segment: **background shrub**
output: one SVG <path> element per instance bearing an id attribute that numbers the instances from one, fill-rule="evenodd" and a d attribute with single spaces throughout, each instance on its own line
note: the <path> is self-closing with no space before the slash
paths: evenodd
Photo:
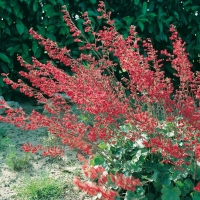
<path id="1" fill-rule="evenodd" d="M 51 0 L 12 0 L 8 2 L 5 0 L 1 0 L 0 5 L 1 20 L 0 21 L 0 38 L 1 42 L 0 51 L 0 72 L 9 73 L 14 81 L 18 79 L 17 72 L 21 69 L 17 60 L 17 54 L 20 54 L 26 61 L 30 62 L 33 55 L 41 61 L 47 60 L 47 54 L 43 52 L 42 47 L 35 41 L 30 39 L 28 31 L 31 27 L 46 38 L 56 41 L 61 45 L 72 49 L 72 55 L 79 55 L 80 52 L 69 33 L 69 28 L 65 26 L 62 16 L 61 9 L 61 5 L 66 5 L 72 18 L 76 23 L 79 29 L 82 29 L 83 20 L 81 15 L 84 11 L 88 11 L 89 16 L 96 31 L 100 28 L 100 21 L 95 18 L 98 14 L 97 9 L 98 0 L 59 0 L 55 1 Z M 198 0 L 184 0 L 180 1 L 160 0 L 153 0 L 149 1 L 143 0 L 133 0 L 129 1 L 123 0 L 105 0 L 107 10 L 112 12 L 111 18 L 115 20 L 117 31 L 125 37 L 128 35 L 129 26 L 134 25 L 138 27 L 137 31 L 142 39 L 150 37 L 153 43 L 155 49 L 159 50 L 167 48 L 171 48 L 171 44 L 169 40 L 169 25 L 174 24 L 181 37 L 186 43 L 187 52 L 190 53 L 189 59 L 193 64 L 193 71 L 200 70 L 200 66 L 198 62 L 200 50 L 200 14 L 199 16 L 200 6 Z M 4 84 L 3 77 L 0 77 L 0 95 L 3 94 L 6 99 L 19 98 L 18 91 L 10 90 L 8 86 Z M 176 89 L 179 84 L 179 79 L 172 75 L 176 72 L 168 62 L 163 68 L 167 76 L 172 77 Z M 117 68 L 116 73 L 117 78 L 122 78 L 120 77 L 127 74 L 123 72 L 121 74 Z M 69 73 L 71 69 L 64 69 Z"/>

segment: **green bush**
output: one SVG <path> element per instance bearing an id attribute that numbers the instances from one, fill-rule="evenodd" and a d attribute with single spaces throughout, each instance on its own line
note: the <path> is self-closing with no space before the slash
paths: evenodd
<path id="1" fill-rule="evenodd" d="M 74 43 L 73 39 L 69 33 L 69 29 L 63 21 L 61 11 L 61 5 L 66 5 L 72 18 L 81 30 L 83 21 L 81 14 L 87 10 L 95 30 L 97 31 L 101 26 L 96 17 L 98 13 L 96 9 L 98 0 L 57 0 L 59 1 L 48 0 L 44 1 L 40 0 L 12 0 L 8 2 L 7 0 L 1 0 L 0 5 L 1 20 L 0 21 L 0 38 L 1 42 L 0 51 L 0 71 L 11 74 L 12 79 L 17 80 L 18 76 L 16 72 L 20 71 L 20 67 L 16 59 L 18 53 L 28 62 L 32 61 L 30 56 L 34 56 L 41 61 L 45 61 L 48 57 L 39 44 L 35 41 L 30 39 L 28 32 L 29 29 L 32 28 L 45 37 L 56 41 L 63 46 L 67 46 L 72 49 L 72 55 L 79 55 L 80 52 Z M 183 40 L 187 42 L 186 47 L 188 52 L 190 52 L 190 61 L 194 63 L 193 70 L 200 70 L 198 61 L 200 50 L 200 17 L 199 10 L 200 8 L 198 0 L 184 0 L 180 1 L 160 0 L 153 0 L 149 1 L 143 0 L 133 0 L 129 1 L 123 0 L 107 0 L 105 3 L 108 11 L 112 12 L 111 18 L 115 20 L 115 24 L 118 31 L 125 37 L 128 35 L 129 26 L 134 25 L 138 27 L 137 30 L 142 39 L 150 37 L 156 49 L 160 50 L 171 46 L 169 39 L 168 29 L 170 24 L 174 24 Z M 4 84 L 3 77 L 0 77 L 0 94 L 4 95 L 6 99 L 17 98 L 19 95 L 17 91 L 10 90 L 8 86 Z M 173 76 L 174 70 L 170 64 L 166 64 L 163 68 L 167 76 L 174 77 L 174 83 L 177 87 L 180 81 Z M 119 79 L 122 76 L 117 69 L 116 73 Z M 16 92 L 18 95 L 12 95 Z M 64 69 L 69 72 L 70 70 Z"/>

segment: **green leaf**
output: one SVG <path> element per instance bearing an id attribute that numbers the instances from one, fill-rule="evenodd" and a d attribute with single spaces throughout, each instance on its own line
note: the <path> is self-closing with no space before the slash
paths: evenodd
<path id="1" fill-rule="evenodd" d="M 7 18 L 7 22 L 9 26 L 10 26 L 13 22 L 12 18 Z"/>
<path id="2" fill-rule="evenodd" d="M 194 47 L 195 43 L 194 39 L 193 41 L 189 41 L 191 42 L 187 45 L 186 49 L 187 47 L 187 52 L 189 52 L 193 49 L 191 48 Z"/>
<path id="3" fill-rule="evenodd" d="M 16 24 L 16 28 L 19 34 L 22 35 L 24 32 L 24 28 L 25 30 L 23 23 L 21 22 Z"/>
<path id="4" fill-rule="evenodd" d="M 151 33 L 155 30 L 154 26 L 155 27 L 154 23 L 151 23 L 148 27 L 149 34 L 150 33 Z"/>
<path id="5" fill-rule="evenodd" d="M 177 73 L 177 71 L 173 68 L 172 68 L 171 64 L 166 64 L 165 66 L 165 70 L 169 71 L 171 74 Z"/>
<path id="6" fill-rule="evenodd" d="M 160 181 L 163 185 L 168 186 L 171 184 L 171 179 L 170 181 L 171 178 L 169 173 L 160 173 L 159 177 L 161 181 Z"/>
<path id="7" fill-rule="evenodd" d="M 5 22 L 2 20 L 0 20 L 0 28 L 4 28 L 5 26 Z"/>
<path id="8" fill-rule="evenodd" d="M 1 63 L 0 66 L 4 73 L 8 73 L 10 71 L 8 67 L 5 63 Z"/>
<path id="9" fill-rule="evenodd" d="M 137 5 L 139 4 L 139 0 L 134 0 L 134 4 Z"/>
<path id="10" fill-rule="evenodd" d="M 174 16 L 177 17 L 175 18 L 179 20 L 179 14 L 175 11 L 174 12 Z"/>
<path id="11" fill-rule="evenodd" d="M 17 15 L 18 18 L 21 19 L 23 18 L 23 16 L 22 12 L 19 12 Z"/>
<path id="12" fill-rule="evenodd" d="M 52 5 L 50 4 L 46 4 L 42 7 L 42 11 L 46 11 L 45 12 L 51 9 L 52 7 Z"/>
<path id="13" fill-rule="evenodd" d="M 9 12 L 10 13 L 12 13 L 12 9 L 9 5 L 8 3 L 5 8 L 5 10 Z"/>
<path id="14" fill-rule="evenodd" d="M 135 196 L 134 192 L 130 191 L 128 191 L 127 190 L 126 195 L 124 200 L 130 200 L 134 199 Z"/>
<path id="15" fill-rule="evenodd" d="M 42 49 L 38 47 L 37 50 L 34 55 L 37 59 L 38 58 L 41 56 L 42 50 Z"/>
<path id="16" fill-rule="evenodd" d="M 147 9 L 147 2 L 144 2 L 142 8 L 142 12 L 145 16 Z"/>
<path id="17" fill-rule="evenodd" d="M 200 51 L 200 44 L 199 44 L 195 46 L 194 46 L 192 50 L 195 50 Z"/>
<path id="18" fill-rule="evenodd" d="M 39 31 L 37 32 L 41 35 L 45 36 L 46 34 L 46 29 L 42 26 L 37 26 L 37 27 Z"/>
<path id="19" fill-rule="evenodd" d="M 0 59 L 5 62 L 8 63 L 10 63 L 10 59 L 5 55 L 6 54 L 0 53 Z"/>
<path id="20" fill-rule="evenodd" d="M 133 23 L 134 19 L 133 17 L 127 16 L 122 19 L 127 22 L 125 23 L 129 26 Z"/>
<path id="21" fill-rule="evenodd" d="M 200 7 L 200 6 L 191 6 L 191 8 L 190 6 L 191 10 L 196 11 L 198 11 Z"/>
<path id="22" fill-rule="evenodd" d="M 150 1 L 149 4 L 149 10 L 150 12 L 154 10 L 154 5 L 155 7 L 154 2 L 155 1 Z"/>
<path id="23" fill-rule="evenodd" d="M 35 11 L 35 13 L 38 9 L 38 2 L 36 0 L 33 4 L 33 11 Z"/>
<path id="24" fill-rule="evenodd" d="M 140 15 L 137 19 L 137 21 L 141 21 L 144 22 L 148 21 L 148 19 L 142 15 Z"/>
<path id="25" fill-rule="evenodd" d="M 18 14 L 20 10 L 20 5 L 18 4 L 14 6 L 13 9 L 15 14 L 18 15 Z"/>
<path id="26" fill-rule="evenodd" d="M 162 187 L 163 186 L 159 183 L 155 182 L 153 182 L 153 184 L 155 188 L 156 191 L 159 192 L 161 191 Z"/>
<path id="27" fill-rule="evenodd" d="M 158 12 L 159 17 L 160 19 L 163 14 L 163 10 L 162 6 L 159 6 L 158 11 Z"/>
<path id="28" fill-rule="evenodd" d="M 132 191 L 127 191 L 125 196 L 124 200 L 134 200 L 138 199 L 143 200 L 149 200 L 144 196 L 145 192 L 143 188 L 144 187 L 136 187 L 136 189 L 133 193 Z"/>
<path id="29" fill-rule="evenodd" d="M 94 165 L 102 165 L 104 162 L 104 158 L 102 156 L 98 155 L 99 156 L 95 156 L 93 160 Z"/>
<path id="30" fill-rule="evenodd" d="M 17 0 L 11 0 L 10 4 L 12 7 L 16 6 L 17 2 Z"/>
<path id="31" fill-rule="evenodd" d="M 38 44 L 37 41 L 33 41 L 32 46 L 32 50 L 34 53 L 35 54 L 38 48 Z"/>
<path id="32" fill-rule="evenodd" d="M 144 25 L 142 21 L 138 21 L 138 25 L 143 32 L 144 29 Z"/>
<path id="33" fill-rule="evenodd" d="M 96 3 L 96 0 L 90 0 L 91 3 L 94 4 Z"/>
<path id="34" fill-rule="evenodd" d="M 154 17 L 158 16 L 154 13 L 152 12 L 149 12 L 147 16 L 150 17 L 154 18 Z"/>
<path id="35" fill-rule="evenodd" d="M 167 36 L 162 32 L 161 31 L 159 35 L 161 39 L 162 40 L 163 40 L 167 42 L 168 40 Z"/>
<path id="36" fill-rule="evenodd" d="M 28 63 L 30 63 L 32 59 L 30 55 L 28 54 L 22 54 L 23 59 Z"/>
<path id="37" fill-rule="evenodd" d="M 175 17 L 171 16 L 169 18 L 165 20 L 165 23 L 170 24 L 174 18 Z"/>
<path id="38" fill-rule="evenodd" d="M 91 10 L 88 10 L 88 16 L 97 17 L 99 14 L 98 13 Z"/>
<path id="39" fill-rule="evenodd" d="M 155 200 L 155 196 L 156 198 L 155 194 L 154 194 L 150 192 L 145 195 L 146 196 L 148 200 Z"/>
<path id="40" fill-rule="evenodd" d="M 52 18 L 52 17 L 59 15 L 58 14 L 53 8 L 52 9 L 47 11 L 46 14 L 46 16 L 50 17 L 50 21 Z"/>
<path id="41" fill-rule="evenodd" d="M 4 77 L 1 76 L 0 79 L 0 87 L 4 87 L 4 80 L 3 82 Z"/>
<path id="42" fill-rule="evenodd" d="M 161 40 L 160 41 L 160 36 L 158 35 L 155 36 L 156 41 L 160 42 Z"/>
<path id="43" fill-rule="evenodd" d="M 180 200 L 181 191 L 180 190 L 178 187 L 174 187 L 170 186 L 171 187 L 166 187 L 162 188 L 161 193 L 162 191 L 162 194 L 161 199 L 164 200 Z"/>
<path id="44" fill-rule="evenodd" d="M 187 0 L 189 1 L 183 2 L 183 7 L 184 7 L 191 3 L 191 0 Z"/>
<path id="45" fill-rule="evenodd" d="M 163 32 L 163 26 L 162 21 L 161 21 L 158 19 L 157 18 L 158 25 L 160 32 Z"/>
<path id="46" fill-rule="evenodd" d="M 186 26 L 188 24 L 187 19 L 187 18 L 184 13 L 180 13 L 181 19 L 184 23 Z"/>
<path id="47" fill-rule="evenodd" d="M 56 29 L 55 25 L 50 25 L 49 27 L 48 25 L 47 31 L 52 32 L 50 31 L 54 32 Z"/>
<path id="48" fill-rule="evenodd" d="M 0 1 L 0 7 L 4 9 L 5 9 L 6 3 L 6 1 Z"/>
<path id="49" fill-rule="evenodd" d="M 195 191 L 195 193 L 194 191 L 191 195 L 193 200 L 199 200 L 200 198 L 200 193 Z"/>
<path id="50" fill-rule="evenodd" d="M 27 44 L 23 43 L 22 46 L 24 53 L 27 54 L 29 53 L 29 48 Z"/>
<path id="51" fill-rule="evenodd" d="M 56 41 L 56 39 L 55 35 L 51 33 L 47 33 L 46 36 L 47 37 L 51 40 L 54 41 Z"/>
<path id="52" fill-rule="evenodd" d="M 54 0 L 48 0 L 51 4 L 56 5 L 58 3 Z"/>
<path id="53" fill-rule="evenodd" d="M 62 26 L 60 29 L 60 34 L 64 35 L 69 33 L 69 28 L 66 26 Z"/>
<path id="54" fill-rule="evenodd" d="M 176 186 L 181 190 L 181 194 L 182 196 L 186 196 L 188 194 L 193 190 L 194 186 L 194 185 L 191 179 L 186 179 L 183 181 L 178 181 L 176 182 Z"/>
<path id="55" fill-rule="evenodd" d="M 101 149 L 106 149 L 107 147 L 106 143 L 104 142 L 102 142 L 97 146 Z"/>
<path id="56" fill-rule="evenodd" d="M 66 46 L 74 43 L 74 40 L 71 36 L 70 39 L 69 37 L 65 43 Z"/>
<path id="57" fill-rule="evenodd" d="M 20 48 L 21 45 L 20 44 L 13 47 L 12 47 L 12 49 L 10 49 L 8 48 L 7 51 L 10 51 L 10 56 L 12 56 L 15 52 L 18 52 Z M 9 49 L 9 50 L 8 49 Z"/>
<path id="58" fill-rule="evenodd" d="M 84 20 L 80 18 L 80 19 L 77 20 L 77 26 L 79 30 L 83 33 L 84 33 L 83 25 L 84 21 Z"/>
<path id="59" fill-rule="evenodd" d="M 200 32 L 199 30 L 196 34 L 196 38 L 199 43 L 200 43 Z M 200 31 L 200 26 L 199 29 Z"/>

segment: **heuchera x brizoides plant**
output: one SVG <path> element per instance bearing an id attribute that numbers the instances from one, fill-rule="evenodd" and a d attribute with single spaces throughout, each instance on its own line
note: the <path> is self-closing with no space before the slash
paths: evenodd
<path id="1" fill-rule="evenodd" d="M 44 48 L 50 58 L 60 62 L 71 69 L 72 75 L 58 68 L 50 61 L 42 63 L 33 57 L 32 64 L 26 63 L 21 56 L 18 56 L 19 63 L 27 70 L 19 72 L 21 76 L 31 82 L 32 86 L 27 85 L 20 78 L 17 83 L 9 79 L 8 74 L 3 74 L 5 83 L 15 89 L 19 88 L 21 92 L 30 97 L 36 98 L 38 102 L 45 103 L 44 107 L 52 116 L 46 116 L 34 111 L 28 116 L 21 108 L 15 109 L 10 108 L 1 100 L 2 106 L 7 107 L 6 116 L 1 116 L 0 120 L 12 124 L 25 130 L 31 130 L 41 127 L 45 127 L 53 134 L 61 139 L 63 144 L 83 152 L 84 156 L 79 155 L 80 160 L 84 161 L 83 172 L 88 179 L 85 183 L 77 177 L 74 182 L 80 189 L 97 198 L 110 200 L 115 199 L 169 199 L 198 199 L 200 190 L 200 169 L 198 164 L 200 160 L 200 118 L 198 101 L 200 97 L 200 75 L 191 71 L 191 65 L 184 47 L 185 43 L 178 37 L 178 33 L 172 24 L 170 30 L 173 50 L 170 54 L 166 49 L 160 52 L 171 64 L 172 68 L 176 71 L 175 75 L 180 79 L 180 85 L 178 90 L 174 91 L 172 80 L 165 77 L 162 61 L 157 59 L 157 53 L 149 39 L 141 41 L 134 26 L 130 26 L 130 35 L 125 39 L 115 30 L 114 21 L 110 19 L 111 13 L 106 11 L 104 2 L 100 1 L 98 9 L 100 15 L 98 19 L 105 20 L 108 24 L 96 33 L 86 12 L 82 16 L 84 20 L 84 34 L 76 27 L 65 7 L 63 7 L 64 19 L 81 52 L 78 58 L 72 57 L 71 51 L 66 47 L 58 47 L 56 42 L 44 38 L 30 28 L 30 33 Z M 34 146 L 27 142 L 22 148 L 26 152 L 33 152 L 42 151 L 42 156 L 63 156 L 64 150 L 60 147 L 46 148 L 40 145 Z M 116 67 L 127 73 L 128 78 L 123 77 L 120 81 L 115 76 Z M 73 105 L 69 104 L 62 95 L 54 94 L 64 94 L 70 97 L 70 101 Z M 142 45 L 145 53 L 140 54 L 139 42 Z M 113 56 L 119 60 L 117 64 L 112 61 Z"/>

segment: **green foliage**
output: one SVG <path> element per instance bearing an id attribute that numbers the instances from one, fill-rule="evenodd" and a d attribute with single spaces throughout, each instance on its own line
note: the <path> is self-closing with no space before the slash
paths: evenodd
<path id="1" fill-rule="evenodd" d="M 18 76 L 16 72 L 20 70 L 19 64 L 16 59 L 18 53 L 28 62 L 32 61 L 30 56 L 34 56 L 43 62 L 48 59 L 47 55 L 43 53 L 42 48 L 34 40 L 30 40 L 30 36 L 28 30 L 31 28 L 43 35 L 43 37 L 47 37 L 58 42 L 62 46 L 66 46 L 72 49 L 72 55 L 79 55 L 79 51 L 70 34 L 69 29 L 65 24 L 62 17 L 61 9 L 61 5 L 66 5 L 74 22 L 81 28 L 82 21 L 81 14 L 87 10 L 95 31 L 99 30 L 103 24 L 101 24 L 101 20 L 95 19 L 99 14 L 96 9 L 98 4 L 98 0 L 78 0 L 74 1 L 68 0 L 61 0 L 57 1 L 49 0 L 44 3 L 39 0 L 34 1 L 32 0 L 10 0 L 12 1 L 1 0 L 0 5 L 1 20 L 0 21 L 0 37 L 1 41 L 0 52 L 0 72 L 10 73 L 13 79 L 17 80 Z M 198 11 L 200 8 L 198 0 L 169 1 L 157 0 L 145 1 L 147 0 L 133 0 L 129 1 L 123 0 L 105 0 L 107 10 L 112 12 L 111 18 L 115 20 L 115 24 L 118 31 L 125 37 L 128 35 L 130 25 L 136 25 L 141 38 L 145 39 L 150 37 L 155 47 L 158 51 L 171 46 L 169 39 L 169 25 L 174 24 L 183 40 L 187 42 L 186 47 L 188 52 L 190 52 L 190 60 L 194 63 L 193 70 L 199 70 L 198 56 L 200 51 L 200 15 Z M 174 72 L 170 65 L 166 65 L 163 69 L 169 77 L 173 77 L 176 88 L 180 82 L 173 76 Z M 12 94 L 4 84 L 0 84 L 0 95 L 3 93 L 6 99 L 10 99 Z M 120 74 L 116 72 L 119 79 L 124 73 Z M 76 21 L 76 16 L 80 17 Z M 67 37 L 62 37 L 64 35 Z"/>
<path id="2" fill-rule="evenodd" d="M 56 200 L 61 196 L 63 189 L 63 183 L 62 181 L 52 177 L 50 177 L 50 175 L 46 173 L 42 173 L 35 177 L 23 177 L 22 180 L 21 184 L 17 187 L 14 189 L 16 190 L 18 199 L 27 199 L 34 200 L 49 199 Z"/>
<path id="3" fill-rule="evenodd" d="M 192 200 L 196 200 L 200 199 L 200 193 L 195 191 L 196 192 L 194 192 L 191 194 L 192 198 Z"/>
<path id="4" fill-rule="evenodd" d="M 6 135 L 6 130 L 4 127 L 0 129 L 0 152 L 2 152 L 6 150 L 9 146 L 11 143 L 9 139 Z"/>
<path id="5" fill-rule="evenodd" d="M 99 165 L 103 166 L 109 173 L 121 173 L 127 176 L 132 176 L 135 178 L 139 178 L 142 183 L 142 186 L 138 186 L 134 192 L 130 191 L 123 191 L 119 194 L 126 200 L 136 199 L 153 200 L 191 200 L 191 196 L 194 200 L 199 198 L 199 193 L 193 191 L 193 189 L 196 184 L 192 177 L 196 176 L 196 181 L 200 181 L 199 173 L 200 169 L 198 165 L 194 167 L 194 165 L 188 166 L 184 165 L 180 168 L 175 169 L 174 165 L 162 163 L 162 155 L 158 153 L 156 154 L 151 153 L 148 149 L 143 146 L 142 140 L 138 140 L 133 142 L 123 137 L 119 134 L 118 141 L 106 143 L 102 142 L 97 146 L 107 155 L 113 155 L 109 158 L 108 156 L 107 158 L 98 154 L 91 160 L 90 164 L 94 166 Z M 162 132 L 166 134 L 166 137 L 173 137 L 169 133 L 173 131 L 175 126 L 175 121 L 173 122 L 168 122 L 164 123 L 163 128 L 158 130 L 158 132 Z M 137 127 L 133 127 L 127 124 L 120 127 L 121 133 L 128 133 L 131 131 L 137 131 Z M 143 138 L 149 137 L 149 135 L 145 133 L 141 133 Z M 116 200 L 119 198 L 116 196 Z"/>
<path id="6" fill-rule="evenodd" d="M 180 189 L 182 196 L 184 196 L 188 194 L 194 187 L 194 183 L 190 180 L 192 179 L 186 179 L 183 181 L 178 181 L 176 182 L 176 186 Z"/>
<path id="7" fill-rule="evenodd" d="M 171 187 L 165 187 L 161 190 L 162 194 L 161 199 L 164 200 L 180 200 L 180 198 L 181 192 L 179 188 L 170 186 Z"/>
<path id="8" fill-rule="evenodd" d="M 38 0 L 34 1 L 24 0 L 16 1 L 18 0 L 5 1 L 7 0 L 2 0 L 0 3 L 0 11 L 1 15 L 0 24 L 0 38 L 1 42 L 0 51 L 0 73 L 10 73 L 13 79 L 16 80 L 20 77 L 17 75 L 17 71 L 21 70 L 19 63 L 17 60 L 17 54 L 22 55 L 27 62 L 31 62 L 31 55 L 44 61 L 47 60 L 47 55 L 43 53 L 42 49 L 34 40 L 30 40 L 29 29 L 32 28 L 40 33 L 44 36 L 58 41 L 60 34 L 68 34 L 69 30 L 65 26 L 65 24 L 62 18 L 61 7 L 66 2 L 60 1 L 49 1 L 44 4 L 42 1 Z M 1 83 L 0 88 L 0 95 L 3 94 L 6 99 L 11 99 L 15 93 L 9 91 L 7 86 Z M 64 46 L 67 38 L 61 42 Z"/>
<path id="9" fill-rule="evenodd" d="M 10 143 L 10 141 L 8 137 L 3 137 L 1 134 L 0 137 L 0 151 L 2 151 L 6 149 Z"/>
<path id="10" fill-rule="evenodd" d="M 10 149 L 6 157 L 6 163 L 7 165 L 11 170 L 18 171 L 24 170 L 31 166 L 30 159 L 31 161 L 31 154 L 29 153 L 24 154 L 26 155 L 21 156 L 17 155 L 14 148 L 10 148 Z"/>
<path id="11" fill-rule="evenodd" d="M 144 196 L 145 192 L 143 188 L 142 187 L 138 187 L 137 186 L 136 191 L 132 192 L 133 191 L 127 191 L 125 196 L 124 200 L 128 200 L 137 199 L 146 200 L 148 199 Z"/>

